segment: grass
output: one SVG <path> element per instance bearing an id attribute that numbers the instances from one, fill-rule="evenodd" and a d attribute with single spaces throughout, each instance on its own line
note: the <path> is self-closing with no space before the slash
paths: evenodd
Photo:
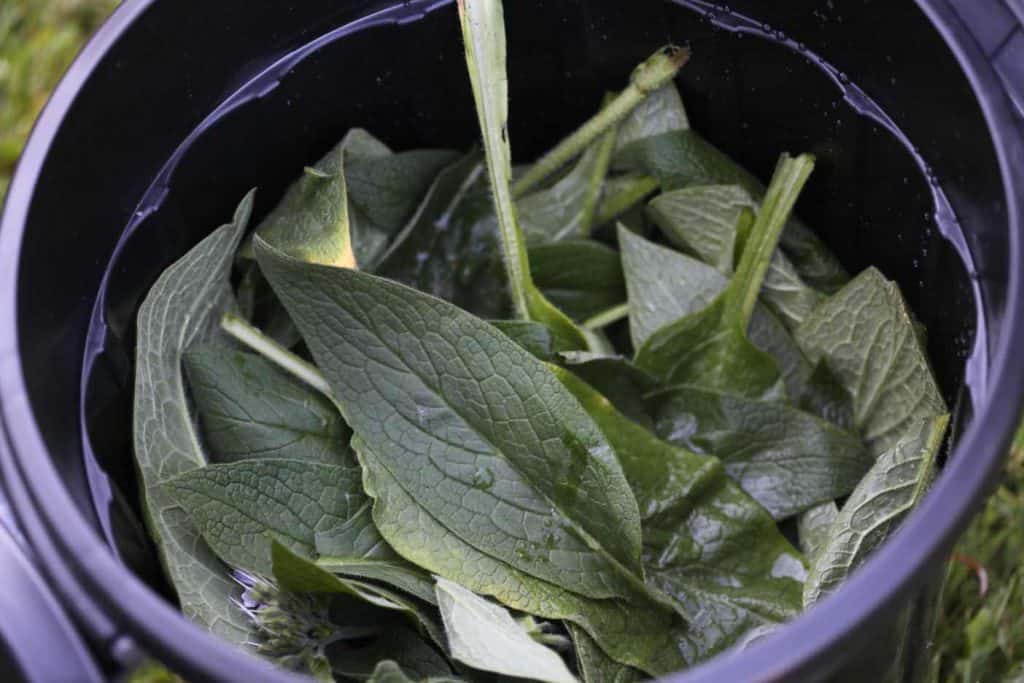
<path id="1" fill-rule="evenodd" d="M 936 679 L 946 683 L 991 683 L 1012 681 L 1024 683 L 1024 427 L 1017 436 L 1002 485 L 964 535 L 952 560 L 935 642 L 933 668 Z M 51 90 L 84 41 L 117 3 L 113 0 L 0 0 L 0 201 L 4 195 L 9 178 L 31 126 Z M 149 669 L 136 680 L 159 680 L 159 670 Z"/>

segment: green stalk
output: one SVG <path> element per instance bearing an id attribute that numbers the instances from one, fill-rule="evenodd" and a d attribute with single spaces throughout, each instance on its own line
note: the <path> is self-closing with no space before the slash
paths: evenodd
<path id="1" fill-rule="evenodd" d="M 658 180 L 650 176 L 639 176 L 616 193 L 605 197 L 601 203 L 593 224 L 602 225 L 609 222 L 622 214 L 659 188 L 660 184 Z"/>
<path id="2" fill-rule="evenodd" d="M 766 272 L 782 231 L 796 202 L 798 196 L 814 167 L 814 156 L 804 154 L 792 159 L 788 154 L 782 154 L 760 208 L 725 296 L 725 320 L 738 321 L 744 331 L 750 321 Z"/>
<path id="3" fill-rule="evenodd" d="M 582 323 L 582 327 L 587 330 L 595 331 L 627 317 L 629 313 L 629 303 L 624 303 L 605 310 L 593 316 Z"/>
<path id="4" fill-rule="evenodd" d="M 596 150 L 596 159 L 588 181 L 587 189 L 582 208 L 580 224 L 583 237 L 589 237 L 595 224 L 594 220 L 601 197 L 604 183 L 610 168 L 618 131 L 618 126 L 612 126 L 602 136 Z M 613 93 L 607 93 L 602 106 L 602 110 L 608 106 L 617 96 Z"/>
<path id="5" fill-rule="evenodd" d="M 325 378 L 316 367 L 285 348 L 243 319 L 238 316 L 229 313 L 222 316 L 221 327 L 230 336 L 322 394 L 334 402 L 330 386 Z"/>
<path id="6" fill-rule="evenodd" d="M 672 80 L 689 58 L 689 50 L 672 45 L 663 47 L 635 68 L 631 75 L 629 85 L 611 102 L 539 160 L 513 185 L 512 194 L 515 198 L 521 197 L 570 160 L 578 155 L 596 139 L 627 116 L 650 94 Z"/>

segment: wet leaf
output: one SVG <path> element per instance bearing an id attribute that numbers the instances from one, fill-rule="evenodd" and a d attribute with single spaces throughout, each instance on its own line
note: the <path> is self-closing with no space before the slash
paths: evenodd
<path id="1" fill-rule="evenodd" d="M 583 629 L 569 622 L 567 626 L 573 640 L 578 670 L 585 683 L 637 683 L 645 678 L 643 673 L 631 667 L 617 662 L 608 656 Z"/>
<path id="2" fill-rule="evenodd" d="M 208 461 L 189 409 L 181 364 L 187 350 L 218 337 L 220 316 L 233 305 L 229 277 L 234 255 L 248 221 L 252 205 L 252 193 L 238 207 L 233 222 L 216 230 L 162 274 L 139 309 L 137 330 L 134 424 L 134 451 L 141 482 L 143 503 L 147 524 L 184 614 L 195 623 L 232 642 L 246 642 L 250 628 L 247 617 L 235 604 L 239 589 L 227 575 L 226 569 L 200 537 L 185 509 L 169 496 L 162 485 L 174 477 L 206 465 Z"/>
<path id="3" fill-rule="evenodd" d="M 527 249 L 535 284 L 550 301 L 576 321 L 582 321 L 626 301 L 626 293 L 621 261 L 618 253 L 610 248 L 592 240 L 568 240 L 560 242 L 535 246 Z"/>

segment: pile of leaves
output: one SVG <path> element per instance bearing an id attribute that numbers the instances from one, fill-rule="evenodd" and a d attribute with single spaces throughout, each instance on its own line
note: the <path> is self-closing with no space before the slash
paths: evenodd
<path id="1" fill-rule="evenodd" d="M 484 150 L 392 150 L 364 130 L 355 130 L 301 176 L 248 237 L 254 195 L 245 197 L 233 218 L 163 273 L 139 310 L 134 439 L 148 524 L 185 615 L 211 632 L 323 680 L 475 679 L 495 675 L 553 682 L 631 680 L 671 673 L 761 637 L 830 593 L 892 533 L 929 486 L 948 418 L 914 322 L 896 285 L 871 268 L 851 279 L 812 231 L 790 214 L 815 162 L 783 155 L 767 188 L 692 130 L 673 80 L 688 52 L 671 46 L 657 51 L 576 132 L 526 169 L 511 167 L 503 20 L 499 0 L 462 0 L 458 5 Z M 903 644 L 932 619 L 909 611 L 880 641 L 874 679 L 900 679 Z"/>

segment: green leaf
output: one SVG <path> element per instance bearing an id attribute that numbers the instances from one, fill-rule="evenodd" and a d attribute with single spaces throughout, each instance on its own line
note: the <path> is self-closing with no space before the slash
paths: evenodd
<path id="1" fill-rule="evenodd" d="M 517 623 L 506 609 L 482 598 L 457 583 L 438 577 L 436 581 L 436 594 L 447 637 L 449 649 L 453 658 L 475 669 L 497 673 L 502 675 L 553 683 L 574 683 L 576 679 L 558 654 L 537 642 Z"/>
<path id="2" fill-rule="evenodd" d="M 567 240 L 559 242 L 531 247 L 528 251 L 534 282 L 550 301 L 575 320 L 582 321 L 626 301 L 626 292 L 621 260 L 618 253 L 612 249 L 592 240 Z"/>
<path id="3" fill-rule="evenodd" d="M 648 196 L 655 192 L 660 186 L 656 178 L 640 174 L 629 174 L 610 178 L 606 181 L 601 199 L 594 222 L 598 226 L 603 225 L 635 209 L 641 209 L 640 203 Z M 629 228 L 629 219 L 623 218 Z"/>
<path id="4" fill-rule="evenodd" d="M 637 683 L 645 678 L 643 673 L 627 665 L 621 664 L 609 657 L 583 629 L 569 622 L 567 626 L 573 641 L 578 669 L 585 683 Z"/>
<path id="5" fill-rule="evenodd" d="M 625 148 L 635 141 L 670 132 L 689 129 L 689 121 L 678 90 L 672 81 L 651 94 L 624 119 L 619 126 L 616 144 L 616 152 Z"/>
<path id="6" fill-rule="evenodd" d="M 441 172 L 409 223 L 397 237 L 374 271 L 378 274 L 447 300 L 480 316 L 496 318 L 507 316 L 509 309 L 507 286 L 501 263 L 498 232 L 488 189 L 484 181 L 485 169 L 479 153 L 470 153 Z"/>
<path id="7" fill-rule="evenodd" d="M 757 206 L 750 194 L 740 186 L 720 186 L 694 186 L 659 195 L 648 204 L 648 215 L 674 246 L 697 257 L 727 275 L 732 273 L 736 257 L 740 252 L 737 237 L 737 222 L 742 209 L 756 210 Z M 760 294 L 761 299 L 791 328 L 801 323 L 821 301 L 823 296 L 804 283 L 789 260 L 780 250 L 776 249 L 772 255 Z"/>
<path id="8" fill-rule="evenodd" d="M 606 397 L 617 410 L 635 422 L 646 427 L 653 427 L 653 423 L 645 404 L 644 396 L 661 386 L 656 379 L 638 368 L 627 359 L 620 356 L 611 356 L 585 352 L 567 352 L 558 355 L 559 362 Z"/>
<path id="9" fill-rule="evenodd" d="M 266 335 L 286 348 L 293 348 L 300 340 L 298 331 L 263 276 L 255 262 L 251 260 L 242 264 L 243 272 L 236 293 L 240 314 Z"/>
<path id="10" fill-rule="evenodd" d="M 638 140 L 621 149 L 616 158 L 617 166 L 658 177 L 665 192 L 695 185 L 739 185 L 758 201 L 765 193 L 764 186 L 752 175 L 692 130 L 670 132 Z M 828 293 L 835 292 L 849 280 L 848 276 L 837 259 L 811 230 L 795 218 L 790 218 L 780 240 L 780 246 L 805 282 L 816 290 Z"/>
<path id="11" fill-rule="evenodd" d="M 508 136 L 508 88 L 506 66 L 506 50 L 503 12 L 500 0 L 476 0 L 472 2 L 460 1 L 458 5 L 468 68 L 486 154 L 489 177 L 513 307 L 517 318 L 540 322 L 551 327 L 558 350 L 587 349 L 590 343 L 587 337 L 570 319 L 547 300 L 536 287 L 532 278 L 523 233 L 519 223 L 511 189 L 511 154 Z"/>
<path id="12" fill-rule="evenodd" d="M 653 671 L 667 673 L 683 664 L 675 647 L 678 619 L 645 596 L 640 573 L 640 532 L 637 505 L 609 445 L 586 413 L 543 364 L 490 325 L 441 300 L 365 273 L 298 263 L 257 241 L 257 258 L 296 321 L 356 436 L 353 441 L 364 470 L 364 488 L 374 499 L 374 521 L 389 544 L 407 560 L 515 608 L 551 619 L 573 618 L 619 656 Z M 635 607 L 601 598 L 621 595 L 641 603 Z"/>
<path id="13" fill-rule="evenodd" d="M 356 268 L 357 262 L 352 239 L 357 238 L 357 243 L 365 241 L 362 235 L 353 236 L 349 216 L 349 204 L 344 161 L 345 155 L 343 144 L 339 144 L 313 167 L 307 167 L 302 176 L 289 187 L 284 197 L 257 228 L 257 233 L 280 249 L 302 260 L 341 267 Z"/>
<path id="14" fill-rule="evenodd" d="M 764 506 L 777 520 L 850 493 L 871 466 L 871 457 L 857 437 L 817 417 L 777 402 L 765 401 L 693 387 L 681 386 L 667 389 L 650 396 L 649 405 L 654 414 L 657 433 L 668 441 L 701 453 L 712 454 L 721 459 L 729 475 L 752 497 Z"/>
<path id="15" fill-rule="evenodd" d="M 188 352 L 183 359 L 189 386 L 202 427 L 202 433 L 214 461 L 229 462 L 254 458 L 283 458 L 345 466 L 355 466 L 355 460 L 347 446 L 351 433 L 333 404 L 319 393 L 281 371 L 263 357 L 222 346 L 208 345 Z"/>
<path id="16" fill-rule="evenodd" d="M 318 566 L 334 574 L 350 578 L 363 579 L 391 586 L 427 603 L 436 603 L 433 588 L 433 583 L 425 572 L 403 560 L 396 554 L 393 559 L 337 557 L 326 556 L 320 557 L 317 561 Z"/>
<path id="17" fill-rule="evenodd" d="M 229 565 L 266 576 L 271 573 L 271 534 L 294 551 L 308 556 L 315 552 L 316 534 L 350 519 L 366 502 L 360 483 L 360 472 L 357 466 L 346 467 L 285 459 L 257 459 L 209 466 L 186 472 L 165 482 L 164 489 L 188 513 L 210 547 Z"/>
<path id="18" fill-rule="evenodd" d="M 831 526 L 827 540 L 816 555 L 804 589 L 804 605 L 809 606 L 834 590 L 869 557 L 872 552 L 886 540 L 923 497 L 934 475 L 935 462 L 948 422 L 948 416 L 921 422 L 902 439 L 881 455 L 845 503 Z"/>
<path id="19" fill-rule="evenodd" d="M 442 654 L 426 639 L 413 629 L 399 622 L 386 624 L 382 634 L 365 645 L 353 647 L 344 642 L 328 645 L 325 653 L 336 676 L 346 679 L 365 680 L 369 677 L 375 681 L 380 664 L 386 661 L 395 664 L 387 680 L 404 680 L 449 681 L 455 678 L 451 666 Z"/>
<path id="20" fill-rule="evenodd" d="M 947 409 L 920 344 L 908 309 L 897 286 L 883 277 L 875 268 L 869 268 L 860 274 L 838 293 L 826 301 L 796 330 L 795 338 L 811 359 L 823 361 L 853 397 L 854 420 L 872 453 L 878 454 L 891 448 L 921 421 L 945 414 Z"/>
<path id="21" fill-rule="evenodd" d="M 166 493 L 161 484 L 176 476 L 207 464 L 196 427 L 190 414 L 181 364 L 186 350 L 217 337 L 220 315 L 231 306 L 230 272 L 236 250 L 252 209 L 252 193 L 241 202 L 231 224 L 219 228 L 164 272 L 151 289 L 138 313 L 137 331 L 134 424 L 134 451 L 140 477 L 145 515 L 162 562 L 186 617 L 225 639 L 238 643 L 248 640 L 249 621 L 234 601 L 239 591 L 221 563 L 201 539 L 184 509 Z"/>
<path id="22" fill-rule="evenodd" d="M 830 529 L 839 513 L 839 509 L 835 502 L 830 501 L 808 509 L 798 517 L 798 536 L 801 549 L 807 557 L 812 560 L 826 543 Z"/>
<path id="23" fill-rule="evenodd" d="M 813 167 L 813 160 L 805 154 L 794 159 L 783 154 L 753 226 L 747 246 L 726 288 L 705 307 L 658 328 L 639 345 L 635 361 L 639 367 L 653 373 L 667 383 L 686 383 L 753 396 L 766 396 L 774 393 L 779 370 L 772 357 L 756 348 L 745 335 L 755 309 L 758 293 L 779 235 L 802 187 Z M 627 231 L 620 229 L 620 244 L 630 240 Z M 645 305 L 651 311 L 651 300 L 637 302 L 636 310 Z"/>
<path id="24" fill-rule="evenodd" d="M 501 331 L 514 342 L 540 360 L 550 360 L 554 354 L 554 343 L 551 332 L 546 326 L 536 322 L 513 320 L 491 320 L 491 324 Z"/>
<path id="25" fill-rule="evenodd" d="M 558 377 L 586 408 L 612 444 L 637 498 L 643 518 L 643 555 L 648 584 L 675 598 L 694 627 L 690 640 L 700 661 L 739 642 L 752 629 L 777 624 L 796 615 L 800 607 L 800 593 L 806 569 L 798 553 L 789 545 L 765 510 L 731 481 L 718 458 L 699 455 L 661 440 L 614 409 L 597 391 L 564 369 L 557 370 Z"/>

